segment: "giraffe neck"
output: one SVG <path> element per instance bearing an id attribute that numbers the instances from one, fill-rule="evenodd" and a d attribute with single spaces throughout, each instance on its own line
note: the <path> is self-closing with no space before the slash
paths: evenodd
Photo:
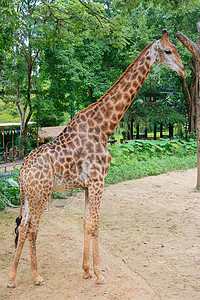
<path id="1" fill-rule="evenodd" d="M 119 123 L 128 108 L 136 95 L 142 86 L 143 83 L 151 69 L 153 65 L 156 61 L 154 58 L 155 51 L 153 46 L 152 48 L 153 43 L 146 47 L 113 86 L 96 102 L 92 104 L 76 115 L 69 125 L 73 125 L 74 121 L 78 123 L 84 123 L 85 126 L 79 125 L 79 132 L 82 131 L 82 127 L 84 127 L 84 131 L 86 131 L 90 134 L 94 134 L 99 139 L 101 143 L 106 144 L 110 136 Z"/>

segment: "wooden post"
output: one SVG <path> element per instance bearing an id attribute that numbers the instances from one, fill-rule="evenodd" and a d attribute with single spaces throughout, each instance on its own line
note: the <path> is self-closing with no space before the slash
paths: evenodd
<path id="1" fill-rule="evenodd" d="M 199 189 L 200 187 L 200 37 L 198 38 L 197 45 L 186 36 L 181 33 L 182 32 L 177 32 L 176 36 L 185 46 L 194 56 L 196 61 L 196 130 L 197 150 L 197 158 L 198 162 L 197 171 L 197 183 L 196 188 Z M 200 22 L 197 23 L 197 28 L 200 34 Z"/>
<path id="2" fill-rule="evenodd" d="M 196 59 L 196 130 L 197 148 L 197 159 L 198 163 L 197 168 L 197 184 L 196 188 L 199 189 L 200 185 L 200 56 L 199 54 L 199 59 Z M 197 43 L 198 48 L 200 49 L 200 38 L 199 36 Z M 197 24 L 197 28 L 200 34 L 200 22 L 198 23 Z"/>

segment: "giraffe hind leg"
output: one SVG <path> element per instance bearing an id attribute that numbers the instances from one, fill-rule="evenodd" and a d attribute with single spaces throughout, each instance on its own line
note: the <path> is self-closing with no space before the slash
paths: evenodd
<path id="1" fill-rule="evenodd" d="M 31 265 L 31 273 L 34 281 L 36 285 L 41 285 L 45 284 L 45 282 L 41 276 L 39 274 L 38 269 L 37 258 L 36 243 L 38 231 L 38 228 L 41 215 L 50 197 L 52 190 L 50 190 L 47 194 L 43 191 L 41 191 L 41 193 L 36 202 L 37 204 L 37 211 L 34 210 L 36 209 L 31 209 L 30 212 L 31 217 L 31 221 L 29 225 L 28 238 L 30 247 Z"/>
<path id="2" fill-rule="evenodd" d="M 38 234 L 37 226 L 35 226 L 31 223 L 29 226 L 28 237 L 30 247 L 31 265 L 31 271 L 33 279 L 36 285 L 41 285 L 45 284 L 44 280 L 43 279 L 39 274 L 38 269 L 37 259 L 36 246 L 37 232 Z"/>
<path id="3" fill-rule="evenodd" d="M 39 274 L 38 269 L 37 258 L 36 243 L 40 218 L 45 207 L 50 198 L 52 190 L 53 184 L 51 181 L 51 187 L 47 193 L 43 190 L 41 188 L 40 193 L 40 194 L 35 197 L 35 205 L 31 208 L 29 213 L 31 217 L 31 220 L 29 224 L 28 237 L 30 247 L 31 265 L 31 273 L 34 281 L 36 285 L 41 285 L 45 284 L 45 282 L 41 276 Z"/>
<path id="4" fill-rule="evenodd" d="M 9 281 L 7 285 L 8 287 L 12 287 L 13 288 L 17 286 L 16 281 L 16 277 L 17 269 L 19 261 L 23 247 L 25 241 L 27 237 L 28 229 L 28 222 L 25 227 L 21 224 L 18 229 L 18 238 L 16 250 L 13 262 L 11 268 L 11 270 L 9 274 Z"/>

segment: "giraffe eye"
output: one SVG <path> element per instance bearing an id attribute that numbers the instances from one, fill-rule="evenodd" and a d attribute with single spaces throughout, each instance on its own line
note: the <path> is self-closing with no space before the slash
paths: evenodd
<path id="1" fill-rule="evenodd" d="M 171 50 L 164 50 L 167 55 L 168 53 L 168 55 L 172 53 Z"/>

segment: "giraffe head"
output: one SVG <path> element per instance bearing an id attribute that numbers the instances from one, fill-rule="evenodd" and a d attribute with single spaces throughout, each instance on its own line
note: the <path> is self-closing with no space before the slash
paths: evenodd
<path id="1" fill-rule="evenodd" d="M 155 57 L 155 63 L 161 63 L 170 68 L 178 73 L 178 75 L 185 77 L 187 76 L 187 74 L 183 65 L 180 57 L 177 50 L 176 46 L 172 44 L 169 42 L 168 33 L 166 29 L 163 29 L 163 35 L 161 39 L 157 41 L 153 44 L 153 48 Z"/>

